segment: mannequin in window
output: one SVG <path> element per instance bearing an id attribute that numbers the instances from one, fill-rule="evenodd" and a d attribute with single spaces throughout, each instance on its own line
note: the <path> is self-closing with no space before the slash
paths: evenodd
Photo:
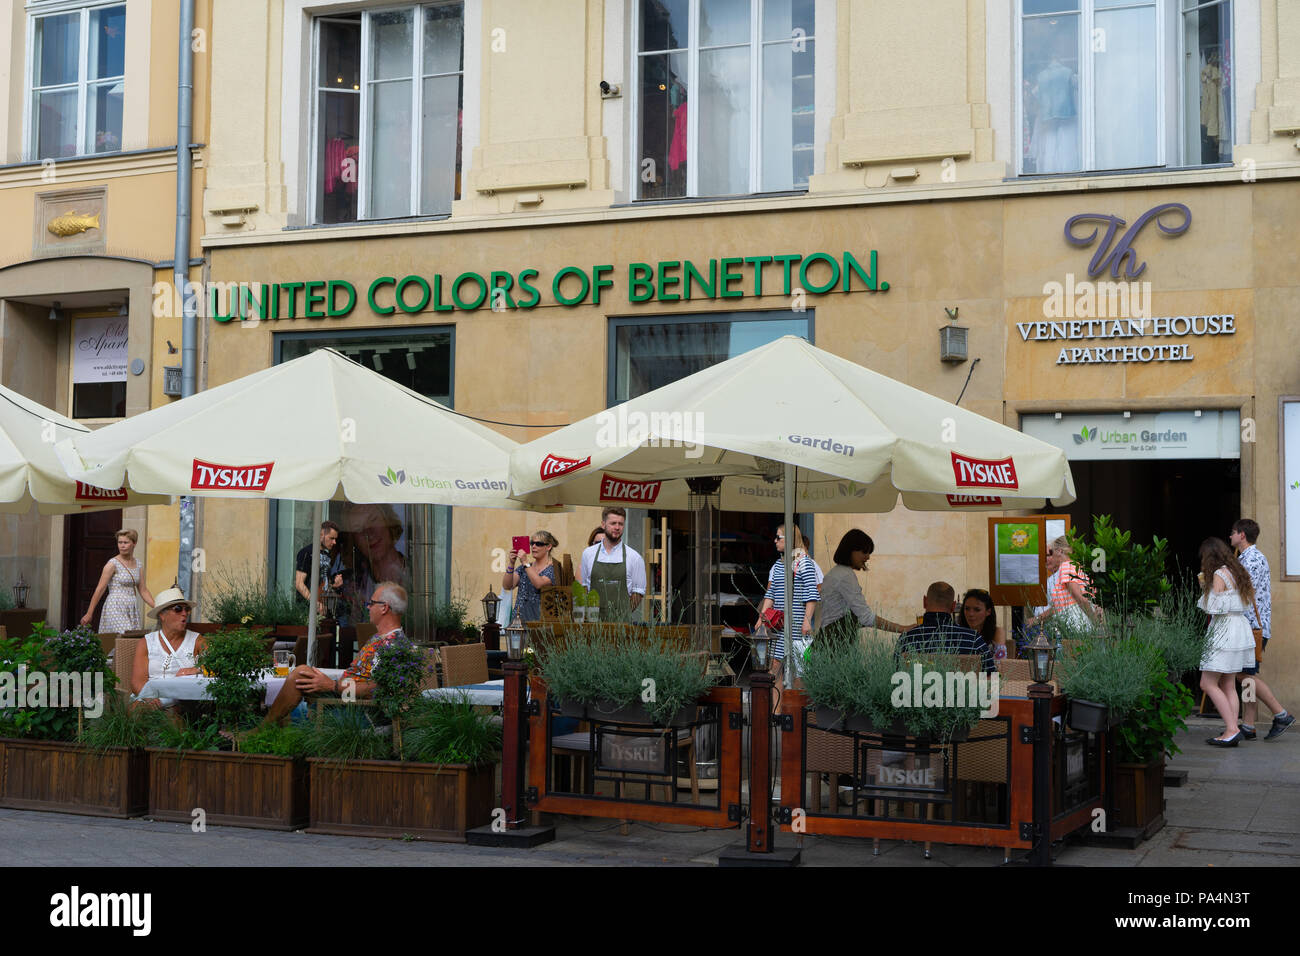
<path id="1" fill-rule="evenodd" d="M 1078 118 L 1075 103 L 1078 74 L 1064 63 L 1059 54 L 1054 54 L 1046 67 L 1036 75 L 1031 91 L 1037 107 L 1032 140 L 1033 144 L 1032 157 L 1035 161 L 1035 172 L 1044 173 L 1076 171 L 1080 165 Z"/>

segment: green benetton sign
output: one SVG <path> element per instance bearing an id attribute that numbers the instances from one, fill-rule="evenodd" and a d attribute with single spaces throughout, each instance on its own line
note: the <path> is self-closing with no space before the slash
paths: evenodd
<path id="1" fill-rule="evenodd" d="M 261 320 L 344 318 L 363 302 L 374 315 L 387 316 L 399 313 L 498 311 L 537 308 L 547 285 L 536 268 L 514 271 L 464 272 L 452 277 L 440 274 L 375 277 L 363 291 L 345 279 L 266 283 L 209 283 L 207 312 L 218 322 Z M 864 264 L 851 253 L 782 254 L 713 258 L 706 261 L 678 260 L 630 263 L 622 273 L 622 291 L 628 303 L 734 299 L 777 294 L 798 299 L 840 291 L 888 291 L 889 283 L 879 279 L 876 250 L 871 250 Z M 565 266 L 549 279 L 551 300 L 560 306 L 600 305 L 617 285 L 615 265 L 599 264 L 588 267 Z"/>

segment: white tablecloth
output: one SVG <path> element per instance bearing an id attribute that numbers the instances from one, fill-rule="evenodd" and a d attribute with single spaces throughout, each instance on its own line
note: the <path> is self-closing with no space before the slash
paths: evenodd
<path id="1" fill-rule="evenodd" d="M 458 700 L 465 696 L 473 705 L 502 707 L 504 698 L 504 680 L 499 679 L 480 684 L 466 685 L 425 690 L 422 696 L 442 700 Z"/>
<path id="2" fill-rule="evenodd" d="M 210 679 L 199 675 L 184 676 L 150 679 L 143 687 L 138 697 L 186 700 L 198 700 L 209 699 L 207 688 Z M 273 676 L 269 671 L 262 681 L 266 691 L 264 702 L 269 706 L 285 683 L 286 678 Z M 332 678 L 336 679 L 342 676 L 343 670 L 339 669 L 321 668 L 321 672 Z"/>

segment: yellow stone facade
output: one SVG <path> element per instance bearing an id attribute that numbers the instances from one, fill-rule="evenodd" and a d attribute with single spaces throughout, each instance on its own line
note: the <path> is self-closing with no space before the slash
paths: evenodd
<path id="1" fill-rule="evenodd" d="M 164 365 L 179 365 L 179 354 L 168 355 L 168 340 L 180 349 L 181 323 L 176 314 L 155 308 L 155 284 L 171 283 L 175 233 L 178 0 L 133 0 L 126 7 L 121 151 L 38 160 L 25 127 L 28 72 L 30 68 L 29 16 L 50 9 L 11 0 L 0 3 L 0 71 L 8 81 L 4 119 L 0 124 L 0 219 L 7 225 L 0 239 L 0 375 L 3 384 L 71 417 L 71 325 L 78 316 L 115 313 L 125 303 L 128 310 L 128 359 L 145 363 L 140 375 L 128 375 L 126 409 L 129 416 L 170 400 L 163 395 Z M 0 517 L 8 546 L 0 546 L 0 580 L 6 589 L 21 570 L 31 585 L 28 606 L 48 608 L 52 621 L 64 621 L 64 576 L 75 555 L 65 541 L 65 518 L 33 515 Z M 122 524 L 139 532 L 147 584 L 156 594 L 176 578 L 177 538 L 176 507 L 125 508 Z M 208 142 L 210 3 L 199 2 L 195 22 L 194 142 Z M 45 205 L 69 194 L 79 197 L 60 206 L 88 211 L 86 196 L 99 214 L 97 226 L 63 238 L 50 233 Z M 203 150 L 193 150 L 194 186 L 192 257 L 201 256 L 200 199 L 205 191 Z M 64 320 L 52 323 L 46 316 L 55 301 L 63 305 Z M 202 269 L 192 268 L 189 278 L 199 281 Z"/>
<path id="2" fill-rule="evenodd" d="M 939 362 L 935 339 L 949 309 L 957 309 L 978 359 L 961 404 L 1017 428 L 1022 414 L 1197 408 L 1234 410 L 1257 423 L 1260 440 L 1241 449 L 1241 508 L 1265 527 L 1264 549 L 1274 566 L 1274 632 L 1283 637 L 1295 622 L 1300 586 L 1279 579 L 1277 396 L 1300 392 L 1300 375 L 1286 349 L 1288 309 L 1300 282 L 1296 248 L 1286 229 L 1299 211 L 1300 16 L 1282 0 L 1238 4 L 1241 23 L 1258 13 L 1258 35 L 1237 38 L 1245 57 L 1259 60 L 1251 111 L 1234 143 L 1234 166 L 1016 179 L 1014 122 L 1015 4 L 1008 0 L 819 0 L 817 5 L 819 153 L 807 193 L 794 196 L 743 196 L 674 204 L 632 202 L 633 2 L 486 0 L 465 5 L 465 171 L 460 195 L 446 219 L 289 228 L 305 224 L 307 170 L 300 150 L 286 163 L 284 128 L 305 131 L 303 82 L 280 75 L 285 66 L 307 77 L 309 19 L 301 4 L 231 0 L 215 12 L 214 33 L 239 38 L 214 65 L 217 86 L 232 92 L 214 105 L 204 240 L 214 281 L 262 282 L 345 279 L 357 286 L 359 304 L 347 318 L 206 324 L 209 383 L 231 380 L 271 363 L 275 333 L 453 326 L 456 407 L 472 415 L 523 424 L 573 421 L 607 407 L 609 319 L 792 308 L 778 286 L 734 300 L 628 302 L 629 264 L 782 253 L 879 254 L 879 273 L 890 289 L 809 296 L 816 345 L 953 401 L 972 367 Z M 1154 316 L 1234 314 L 1235 334 L 1187 341 L 1194 361 L 1057 366 L 1057 344 L 1022 339 L 1016 323 L 1044 319 L 1044 283 L 1086 277 L 1091 253 L 1063 241 L 1065 219 L 1079 212 L 1111 213 L 1128 221 L 1167 201 L 1188 205 L 1195 221 L 1186 235 L 1165 239 L 1150 224 L 1136 242 Z M 923 588 L 937 576 L 968 587 L 988 582 L 985 517 L 896 511 L 889 515 L 817 516 L 813 544 L 824 566 L 847 527 L 866 527 L 879 547 L 865 588 L 874 607 L 895 620 L 915 614 Z M 375 276 L 444 275 L 538 269 L 542 302 L 532 310 L 374 315 L 361 292 Z M 453 519 L 452 578 L 472 601 L 491 585 L 490 550 L 510 536 L 545 524 L 575 557 L 599 514 L 594 508 L 543 519 L 458 508 Z M 207 500 L 202 512 L 210 560 L 263 559 L 268 543 L 266 504 Z M 546 283 L 560 268 L 612 263 L 614 284 L 601 305 L 559 306 Z M 1281 643 L 1271 665 L 1287 687 L 1298 686 L 1300 654 Z M 219 211 L 255 207 L 244 226 L 223 226 Z M 501 428 L 516 441 L 540 437 L 546 428 Z M 622 86 L 622 97 L 601 98 L 600 80 Z"/>
<path id="3" fill-rule="evenodd" d="M 206 279 L 222 282 L 350 280 L 361 295 L 347 318 L 202 324 L 205 382 L 219 384 L 269 365 L 276 332 L 454 327 L 455 407 L 472 415 L 524 424 L 570 422 L 607 407 L 609 319 L 792 308 L 778 286 L 737 300 L 628 302 L 627 273 L 630 263 L 786 253 L 877 254 L 889 290 L 810 295 L 815 344 L 951 401 L 965 388 L 963 406 L 1018 428 L 1022 414 L 1197 408 L 1234 410 L 1256 422 L 1258 441 L 1242 445 L 1241 508 L 1265 527 L 1264 549 L 1274 567 L 1274 633 L 1285 638 L 1300 620 L 1300 585 L 1280 579 L 1277 400 L 1300 391 L 1288 330 L 1300 272 L 1293 232 L 1300 201 L 1300 13 L 1290 0 L 1237 0 L 1240 103 L 1244 103 L 1231 165 L 1040 177 L 1017 176 L 1016 5 L 1012 0 L 817 0 L 817 153 L 807 192 L 644 204 L 635 200 L 635 0 L 469 0 L 464 7 L 463 176 L 449 216 L 327 225 L 310 221 L 313 16 L 351 13 L 367 5 L 293 0 L 224 0 L 199 12 L 212 34 L 199 113 L 204 119 L 199 223 Z M 1082 211 L 1134 218 L 1167 201 L 1188 205 L 1194 224 L 1184 236 L 1165 238 L 1150 224 L 1134 243 L 1152 286 L 1152 315 L 1234 314 L 1235 334 L 1191 341 L 1192 362 L 1057 366 L 1055 343 L 1022 340 L 1016 324 L 1044 319 L 1044 283 L 1085 277 L 1092 252 L 1064 242 L 1064 221 Z M 936 576 L 967 587 L 988 582 L 985 517 L 897 512 L 887 515 L 817 517 L 813 544 L 824 567 L 845 528 L 864 526 L 878 542 L 867 597 L 887 618 L 907 618 Z M 375 277 L 521 270 L 538 269 L 542 302 L 532 310 L 374 315 L 364 303 L 364 289 Z M 491 585 L 490 549 L 542 520 L 461 508 L 453 517 L 452 577 L 473 600 Z M 266 559 L 268 505 L 207 499 L 202 506 L 203 541 L 210 563 Z M 601 306 L 556 304 L 548 280 L 564 266 L 613 265 L 614 286 Z M 957 309 L 978 366 L 939 362 L 936 340 L 948 309 Z M 174 519 L 162 510 L 150 522 L 149 575 L 174 561 Z M 544 522 L 575 557 L 598 512 L 582 509 Z M 1270 666 L 1288 688 L 1300 687 L 1300 654 L 1282 641 Z M 176 325 L 156 319 L 149 352 L 155 372 Z M 168 255 L 171 233 L 161 226 L 141 228 Z M 545 427 L 502 429 L 517 441 L 541 436 Z M 152 0 L 154 20 L 174 13 L 175 5 Z M 23 18 L 18 4 L 0 4 L 16 27 Z M 30 218 L 31 196 L 10 208 Z M 168 401 L 153 384 L 148 404 Z M 602 98 L 602 79 L 622 92 Z"/>

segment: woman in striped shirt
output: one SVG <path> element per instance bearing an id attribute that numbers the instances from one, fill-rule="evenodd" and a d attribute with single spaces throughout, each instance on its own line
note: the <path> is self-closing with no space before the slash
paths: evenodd
<path id="1" fill-rule="evenodd" d="M 806 556 L 806 546 L 797 526 L 792 530 L 795 544 L 793 574 L 794 586 L 791 609 L 790 634 L 807 638 L 811 632 L 815 605 L 820 599 L 818 587 L 818 571 L 812 559 Z M 784 561 L 779 557 L 770 570 L 767 587 L 759 612 L 759 621 L 769 609 L 774 608 L 784 612 L 785 602 L 785 580 Z M 783 633 L 775 635 L 770 648 L 771 668 L 773 675 L 779 675 L 785 655 Z M 779 555 L 784 553 L 786 544 L 785 526 L 777 528 L 775 543 Z"/>

